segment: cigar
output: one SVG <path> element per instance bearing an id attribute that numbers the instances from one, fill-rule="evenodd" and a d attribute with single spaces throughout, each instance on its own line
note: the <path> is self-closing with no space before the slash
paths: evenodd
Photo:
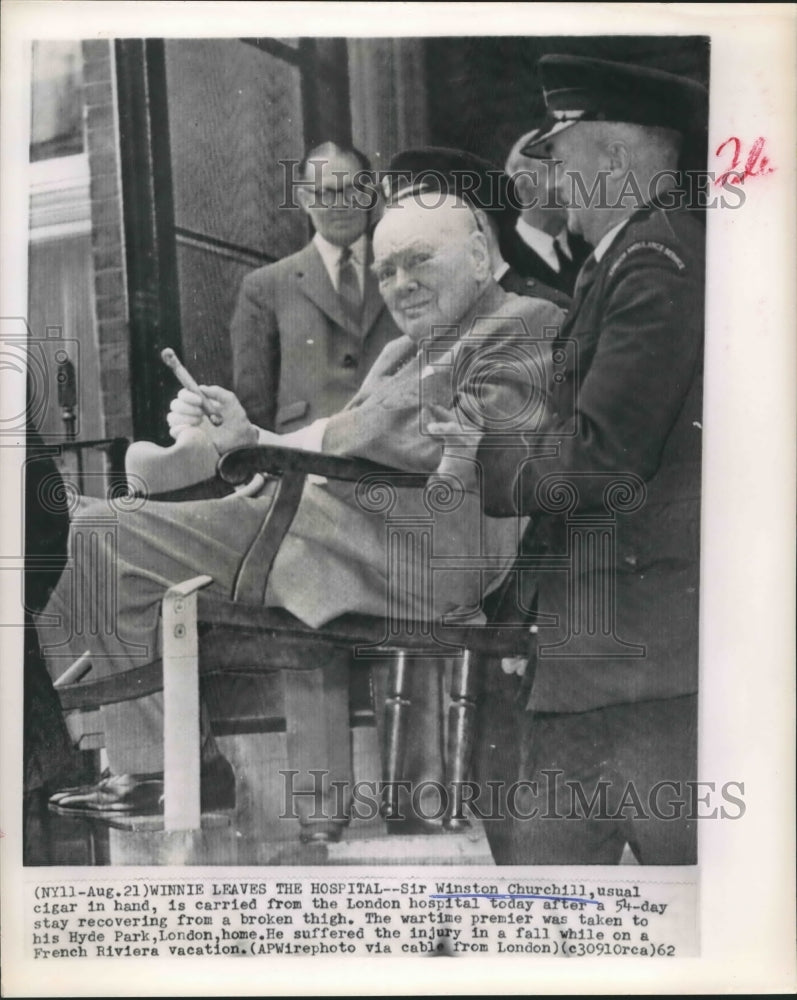
<path id="1" fill-rule="evenodd" d="M 90 650 L 86 650 L 64 673 L 53 682 L 53 687 L 58 689 L 68 685 L 77 683 L 93 669 Z"/>
<path id="2" fill-rule="evenodd" d="M 222 425 L 223 420 L 222 416 L 215 412 L 210 401 L 193 378 L 179 360 L 172 348 L 167 348 L 161 351 L 161 357 L 164 363 L 171 369 L 182 386 L 197 394 L 202 401 L 202 409 L 214 426 Z"/>

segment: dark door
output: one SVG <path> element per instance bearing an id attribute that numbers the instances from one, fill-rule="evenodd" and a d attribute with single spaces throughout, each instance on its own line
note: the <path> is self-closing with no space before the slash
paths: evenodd
<path id="1" fill-rule="evenodd" d="M 241 280 L 249 270 L 295 251 L 309 238 L 305 217 L 299 208 L 283 208 L 287 161 L 299 161 L 306 145 L 331 136 L 345 141 L 350 135 L 346 41 L 334 39 L 179 39 L 117 42 L 121 147 L 131 327 L 135 437 L 165 440 L 164 414 L 176 387 L 172 376 L 159 362 L 159 351 L 171 345 L 198 381 L 231 386 L 231 355 L 228 328 Z"/>

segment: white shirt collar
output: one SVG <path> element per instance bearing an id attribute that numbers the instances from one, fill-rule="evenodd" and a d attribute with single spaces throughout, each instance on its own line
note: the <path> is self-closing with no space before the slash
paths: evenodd
<path id="1" fill-rule="evenodd" d="M 605 233 L 596 245 L 593 251 L 594 259 L 599 262 L 608 250 L 610 246 L 620 231 L 627 223 L 629 219 L 624 219 Z"/>
<path id="2" fill-rule="evenodd" d="M 554 239 L 554 243 L 558 246 L 565 257 L 572 262 L 573 258 L 573 253 L 570 244 L 570 234 L 566 224 L 563 227 Z"/>
<path id="3" fill-rule="evenodd" d="M 500 264 L 496 268 L 493 273 L 493 278 L 496 283 L 499 283 L 510 269 L 510 265 L 506 261 L 502 260 Z"/>
<path id="4" fill-rule="evenodd" d="M 333 288 L 338 292 L 339 270 L 339 263 L 343 248 L 332 244 L 317 232 L 314 236 L 312 241 L 320 255 L 331 281 Z M 363 233 L 351 246 L 352 257 L 360 286 L 361 293 L 364 289 L 365 271 L 367 252 L 367 234 Z"/>
<path id="5" fill-rule="evenodd" d="M 558 273 L 560 269 L 560 264 L 554 248 L 555 238 L 542 230 L 532 226 L 523 219 L 519 217 L 516 224 L 516 230 L 522 241 L 540 256 L 548 266 Z"/>

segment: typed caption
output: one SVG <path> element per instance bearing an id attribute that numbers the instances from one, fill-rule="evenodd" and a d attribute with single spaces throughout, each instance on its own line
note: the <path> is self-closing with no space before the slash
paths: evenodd
<path id="1" fill-rule="evenodd" d="M 696 883 L 682 873 L 680 881 L 646 882 L 622 878 L 567 881 L 535 877 L 519 880 L 492 878 L 465 882 L 424 876 L 410 879 L 361 877 L 249 879 L 90 879 L 51 883 L 44 880 L 29 883 L 26 899 L 26 937 L 29 956 L 38 961 L 105 959 L 171 959 L 209 957 L 413 955 L 417 956 L 518 955 L 545 957 L 632 957 L 671 958 L 697 955 Z"/>

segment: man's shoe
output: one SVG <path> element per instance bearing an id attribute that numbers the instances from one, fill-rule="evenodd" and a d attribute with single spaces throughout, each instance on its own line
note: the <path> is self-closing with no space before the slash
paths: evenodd
<path id="1" fill-rule="evenodd" d="M 85 795 L 96 789 L 98 782 L 90 784 L 85 784 L 59 789 L 51 796 L 48 801 L 50 805 L 58 805 L 64 798 L 76 795 Z M 111 774 L 110 770 L 105 769 L 100 776 L 100 781 L 110 778 Z"/>
<path id="2" fill-rule="evenodd" d="M 164 782 L 162 774 L 105 775 L 96 785 L 81 786 L 56 792 L 49 800 L 50 808 L 57 813 L 68 815 L 96 816 L 124 814 L 137 815 L 158 815 L 163 813 Z M 236 800 L 235 777 L 233 769 L 225 757 L 218 756 L 203 764 L 201 774 L 201 812 L 210 812 L 234 809 Z"/>
<path id="3" fill-rule="evenodd" d="M 65 815 L 99 816 L 112 814 L 155 815 L 162 811 L 163 777 L 143 775 L 108 775 L 95 785 L 57 792 L 49 799 L 50 809 Z"/>

